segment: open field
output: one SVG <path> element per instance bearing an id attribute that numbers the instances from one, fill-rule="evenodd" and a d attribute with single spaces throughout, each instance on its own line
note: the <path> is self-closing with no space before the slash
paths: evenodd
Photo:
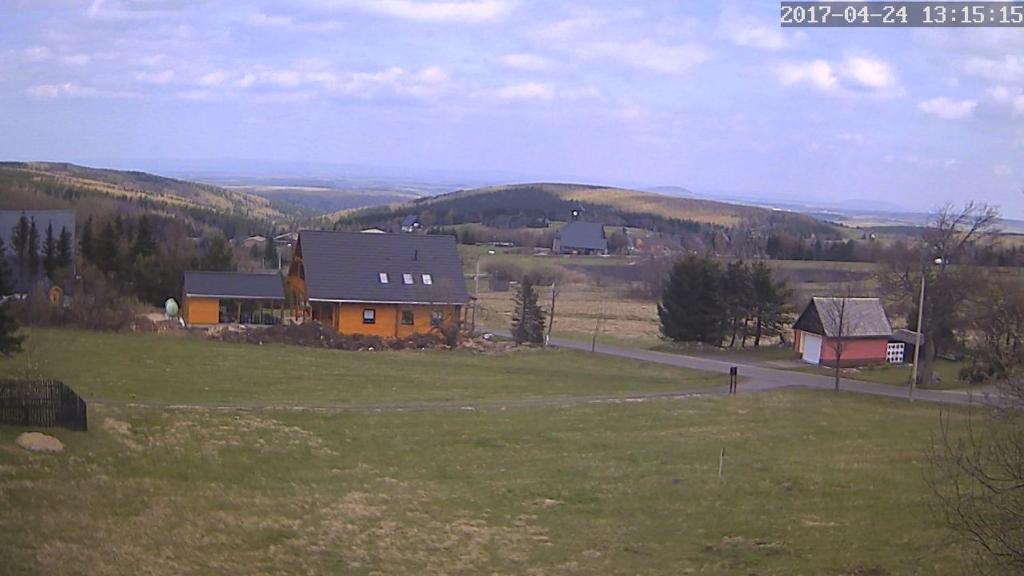
<path id="1" fill-rule="evenodd" d="M 905 364 L 868 367 L 853 369 L 843 369 L 842 374 L 843 378 L 848 378 L 897 386 L 909 386 L 913 366 Z M 970 385 L 960 382 L 959 371 L 964 363 L 938 359 L 935 364 L 935 374 L 937 381 L 936 389 L 950 389 L 966 387 Z M 802 370 L 810 373 L 830 375 L 834 372 L 829 368 L 808 366 Z"/>
<path id="2" fill-rule="evenodd" d="M 715 386 L 728 382 L 725 377 L 635 361 L 624 361 L 566 350 L 550 351 L 531 349 L 489 353 L 465 351 L 350 352 L 277 345 L 228 344 L 187 336 L 105 334 L 70 330 L 29 330 L 25 353 L 0 363 L 0 376 L 32 374 L 63 379 L 86 398 L 172 402 L 288 403 L 323 404 L 480 400 L 669 391 Z"/>
<path id="3" fill-rule="evenodd" d="M 52 431 L 68 445 L 61 455 L 33 455 L 12 446 L 18 429 L 0 426 L 0 546 L 5 574 L 338 574 L 959 574 L 962 552 L 950 544 L 938 518 L 930 509 L 923 453 L 939 420 L 935 406 L 825 392 L 787 391 L 744 396 L 465 411 L 346 413 L 312 410 L 231 410 L 92 404 L 90 433 Z M 42 339 L 34 332 L 28 346 L 46 371 L 97 392 L 129 394 L 128 381 L 139 400 L 244 397 L 267 402 L 322 393 L 297 376 L 318 360 L 302 349 L 223 345 L 175 338 L 121 336 L 46 333 L 49 343 L 63 342 L 75 358 L 101 353 L 102 360 L 63 360 L 36 349 Z M 449 353 L 357 354 L 323 351 L 342 369 L 369 363 L 380 380 L 399 386 L 436 355 L 448 370 L 420 379 L 418 387 L 443 388 L 445 378 L 471 369 L 476 356 Z M 591 361 L 540 350 L 523 372 L 510 371 L 501 357 L 482 356 L 505 387 L 522 394 L 522 380 L 553 365 L 571 365 L 563 372 L 543 376 L 551 387 L 591 390 Z M 213 348 L 241 373 L 217 373 L 206 359 L 188 364 L 200 346 Z M 657 387 L 635 364 L 625 363 L 637 387 Z M 720 449 L 726 449 L 725 480 L 716 478 Z M 359 388 L 359 377 L 339 381 L 339 388 Z M 159 376 L 174 365 L 178 378 Z M 289 387 L 266 387 L 274 381 L 294 383 Z"/>

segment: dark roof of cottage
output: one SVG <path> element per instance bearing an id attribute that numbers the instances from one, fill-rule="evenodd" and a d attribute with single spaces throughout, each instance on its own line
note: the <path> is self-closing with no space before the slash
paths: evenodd
<path id="1" fill-rule="evenodd" d="M 277 273 L 253 273 L 202 271 L 186 271 L 184 278 L 184 292 L 186 296 L 244 299 L 265 299 L 284 300 L 283 281 Z"/>
<path id="2" fill-rule="evenodd" d="M 568 223 L 556 232 L 561 248 L 573 248 L 603 251 L 607 249 L 607 241 L 604 234 L 604 228 L 601 223 L 574 221 Z"/>
<path id="3" fill-rule="evenodd" d="M 842 316 L 842 337 L 850 338 L 890 337 L 893 332 L 879 298 L 848 298 L 814 297 L 794 324 L 793 328 L 833 338 L 840 336 L 840 316 Z"/>
<path id="4" fill-rule="evenodd" d="M 466 304 L 470 298 L 467 290 L 462 266 L 454 237 L 441 235 L 375 234 L 302 230 L 299 239 L 308 299 L 312 300 L 358 302 L 445 304 Z M 404 284 L 404 274 L 412 274 L 412 284 Z M 388 283 L 381 283 L 380 273 L 387 273 Z M 430 285 L 424 283 L 424 275 L 430 275 Z"/>
<path id="5" fill-rule="evenodd" d="M 917 345 L 919 341 L 923 341 L 923 337 L 920 333 L 907 329 L 897 329 L 892 332 L 891 340 L 897 342 L 901 342 L 912 345 Z"/>
<path id="6" fill-rule="evenodd" d="M 411 227 L 419 223 L 418 215 L 410 214 L 405 217 L 402 222 L 401 226 L 406 227 Z"/>

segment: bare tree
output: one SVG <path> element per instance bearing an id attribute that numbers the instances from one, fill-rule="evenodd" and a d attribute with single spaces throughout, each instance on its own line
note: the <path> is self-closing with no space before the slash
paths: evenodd
<path id="1" fill-rule="evenodd" d="M 961 207 L 948 204 L 936 211 L 918 246 L 911 249 L 891 251 L 881 283 L 895 306 L 903 309 L 915 317 L 920 306 L 920 288 L 923 276 L 927 288 L 923 306 L 924 311 L 922 329 L 924 340 L 921 351 L 917 385 L 928 386 L 933 382 L 934 361 L 938 351 L 952 342 L 958 309 L 966 300 L 975 279 L 973 272 L 968 269 L 965 255 L 978 243 L 991 239 L 998 233 L 999 211 L 994 207 L 982 203 L 969 202 Z"/>
<path id="2" fill-rule="evenodd" d="M 929 453 L 931 464 L 927 478 L 939 508 L 950 528 L 974 549 L 976 572 L 980 574 L 1024 574 L 1024 429 L 1020 409 L 1024 403 L 1024 386 L 1018 379 L 1006 386 L 1013 409 L 991 412 L 986 421 L 978 420 L 973 410 L 968 417 L 965 432 L 957 432 L 951 424 L 949 412 L 942 413 L 940 429 Z M 980 430 L 977 424 L 985 424 Z"/>
<path id="3" fill-rule="evenodd" d="M 820 309 L 825 334 L 824 339 L 825 344 L 834 354 L 834 388 L 837 392 L 840 388 L 840 373 L 843 359 L 847 348 L 850 335 L 857 333 L 860 321 L 856 314 L 851 313 L 849 290 L 847 290 L 847 296 L 843 297 L 823 299 L 823 305 Z"/>

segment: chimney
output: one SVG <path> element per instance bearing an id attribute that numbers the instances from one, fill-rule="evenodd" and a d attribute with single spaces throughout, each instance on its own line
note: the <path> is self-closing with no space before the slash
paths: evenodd
<path id="1" fill-rule="evenodd" d="M 413 261 L 417 261 L 418 259 L 418 249 L 414 249 L 413 257 L 412 259 Z"/>

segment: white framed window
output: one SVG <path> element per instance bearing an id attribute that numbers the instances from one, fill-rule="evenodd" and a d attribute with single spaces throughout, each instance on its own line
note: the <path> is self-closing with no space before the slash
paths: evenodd
<path id="1" fill-rule="evenodd" d="M 384 272 L 380 272 L 379 275 L 379 280 L 381 284 L 388 284 L 389 282 L 389 278 L 388 273 Z"/>
<path id="2" fill-rule="evenodd" d="M 425 285 L 432 285 L 432 275 L 430 274 L 422 274 L 422 283 Z"/>
<path id="3" fill-rule="evenodd" d="M 375 309 L 369 308 L 363 309 L 363 324 L 375 324 Z"/>
<path id="4" fill-rule="evenodd" d="M 407 285 L 411 285 L 414 283 L 413 279 L 413 275 L 409 273 L 405 273 L 404 275 L 403 273 L 403 283 Z"/>

